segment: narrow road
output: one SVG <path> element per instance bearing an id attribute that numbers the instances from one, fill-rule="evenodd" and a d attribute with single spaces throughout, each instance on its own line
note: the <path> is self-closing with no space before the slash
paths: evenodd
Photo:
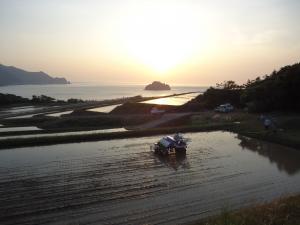
<path id="1" fill-rule="evenodd" d="M 130 129 L 137 130 L 149 129 L 154 128 L 166 123 L 192 114 L 193 113 L 190 112 L 186 113 L 167 113 L 165 114 L 160 118 L 154 121 L 151 121 L 141 125 L 135 127 Z"/>

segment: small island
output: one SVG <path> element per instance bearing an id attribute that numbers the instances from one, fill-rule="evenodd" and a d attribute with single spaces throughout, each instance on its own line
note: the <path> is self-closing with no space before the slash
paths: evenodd
<path id="1" fill-rule="evenodd" d="M 158 81 L 155 81 L 145 87 L 145 90 L 171 90 L 170 86 L 169 85 Z"/>

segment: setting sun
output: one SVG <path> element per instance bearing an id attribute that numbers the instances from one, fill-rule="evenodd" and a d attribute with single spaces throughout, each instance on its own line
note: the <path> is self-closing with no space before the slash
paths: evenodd
<path id="1" fill-rule="evenodd" d="M 187 0 L 183 1 L 161 0 L 146 1 L 128 0 L 104 1 L 92 0 L 86 1 L 50 0 L 36 1 L 30 0 L 24 1 L 4 0 L 0 9 L 0 24 L 2 29 L 1 38 L 0 55 L 1 63 L 8 65 L 13 65 L 29 70 L 41 70 L 54 74 L 67 76 L 70 80 L 78 82 L 86 81 L 110 84 L 117 82 L 124 83 L 145 84 L 152 80 L 162 80 L 173 84 L 204 85 L 213 85 L 221 80 L 234 80 L 241 83 L 260 74 L 265 74 L 279 66 L 298 61 L 299 55 L 298 41 L 300 33 L 298 28 L 298 3 L 284 4 L 275 0 L 251 1 L 201 1 Z"/>
<path id="2" fill-rule="evenodd" d="M 203 47 L 208 45 L 207 31 L 206 26 L 201 20 L 200 16 L 195 13 L 188 8 L 185 8 L 180 5 L 176 5 L 172 7 L 159 4 L 159 6 L 153 5 L 140 8 L 136 12 L 133 8 L 126 20 L 122 21 L 121 25 L 122 27 L 122 41 L 125 49 L 128 53 L 129 57 L 151 69 L 158 73 L 165 73 L 184 62 L 193 56 L 193 54 L 202 49 Z"/>

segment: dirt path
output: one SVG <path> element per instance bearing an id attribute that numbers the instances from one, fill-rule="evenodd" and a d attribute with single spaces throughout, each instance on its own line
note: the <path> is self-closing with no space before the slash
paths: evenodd
<path id="1" fill-rule="evenodd" d="M 137 126 L 133 128 L 130 129 L 135 130 L 141 130 L 155 128 L 161 125 L 166 123 L 192 114 L 193 113 L 189 112 L 187 113 L 169 113 L 165 114 L 160 118 L 154 121 L 151 121 L 141 125 Z"/>

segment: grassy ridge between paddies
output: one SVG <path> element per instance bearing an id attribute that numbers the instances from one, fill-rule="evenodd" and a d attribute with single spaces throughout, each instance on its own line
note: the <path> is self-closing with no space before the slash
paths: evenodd
<path id="1" fill-rule="evenodd" d="M 210 111 L 208 112 L 200 113 L 197 115 L 193 115 L 188 121 L 184 121 L 187 125 L 192 126 L 206 126 L 210 124 L 233 124 L 235 125 L 222 128 L 224 129 L 245 136 L 275 143 L 287 146 L 298 149 L 300 149 L 300 114 L 296 113 L 274 113 L 268 116 L 273 118 L 276 122 L 277 128 L 275 133 L 273 130 L 265 130 L 265 129 L 261 121 L 259 120 L 260 114 L 255 114 L 247 113 L 239 111 L 233 113 L 227 114 L 220 114 Z"/>
<path id="2" fill-rule="evenodd" d="M 220 215 L 192 224 L 195 225 L 300 225 L 300 195 L 296 195 L 275 200 L 269 203 L 257 205 L 231 212 L 225 209 Z"/>
<path id="3" fill-rule="evenodd" d="M 143 130 L 134 130 L 123 132 L 86 134 L 76 135 L 72 134 L 64 136 L 41 137 L 27 138 L 19 138 L 3 140 L 0 141 L 0 149 L 45 145 L 82 142 L 104 140 L 141 137 L 164 134 L 172 134 L 178 132 L 195 132 L 220 130 L 234 132 L 241 135 L 271 142 L 295 148 L 300 149 L 300 124 L 300 115 L 296 114 L 277 114 L 274 117 L 278 123 L 278 130 L 275 134 L 272 130 L 265 130 L 259 118 L 259 114 L 250 114 L 238 111 L 230 114 L 217 114 L 211 111 L 191 115 L 193 116 L 181 118 L 175 121 L 172 121 L 158 128 Z"/>
<path id="4" fill-rule="evenodd" d="M 72 135 L 45 137 L 22 138 L 6 139 L 0 141 L 0 149 L 4 149 L 22 147 L 59 144 L 68 143 L 84 142 L 93 141 L 108 140 L 119 139 L 134 138 L 150 136 L 162 134 L 171 134 L 179 132 L 197 132 L 206 131 L 225 130 L 229 127 L 234 126 L 234 124 L 222 123 L 212 125 L 204 126 L 189 126 L 167 127 L 144 130 L 137 130 L 121 132 L 103 133 L 88 134 Z"/>
<path id="5" fill-rule="evenodd" d="M 300 149 L 300 127 L 294 126 L 295 124 L 299 124 L 300 120 L 300 116 L 290 115 L 280 115 L 275 117 L 278 125 L 276 132 L 272 130 L 265 130 L 261 123 L 258 119 L 254 120 L 244 121 L 239 124 L 239 126 L 231 127 L 230 129 L 231 131 L 245 136 L 262 140 L 271 142 L 290 147 L 297 149 Z M 294 123 L 292 127 L 290 123 Z"/>

